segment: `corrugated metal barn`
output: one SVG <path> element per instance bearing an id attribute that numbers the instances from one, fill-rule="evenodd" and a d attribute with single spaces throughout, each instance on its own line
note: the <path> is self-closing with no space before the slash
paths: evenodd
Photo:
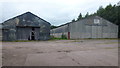
<path id="1" fill-rule="evenodd" d="M 27 12 L 23 14 L 8 20 L 2 23 L 2 40 L 7 41 L 22 40 L 46 40 L 50 39 L 50 23 L 33 14 L 31 12 Z"/>
<path id="2" fill-rule="evenodd" d="M 51 34 L 52 36 L 60 38 L 63 34 L 64 35 L 69 39 L 74 39 L 89 38 L 118 38 L 118 26 L 112 23 L 111 22 L 104 19 L 98 16 L 91 16 L 89 17 L 88 17 L 84 19 L 79 20 L 79 21 L 67 23 L 62 25 L 57 28 L 51 30 Z"/>

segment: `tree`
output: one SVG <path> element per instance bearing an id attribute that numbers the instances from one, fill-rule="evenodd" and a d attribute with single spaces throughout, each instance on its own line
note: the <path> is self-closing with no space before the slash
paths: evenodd
<path id="1" fill-rule="evenodd" d="M 89 15 L 88 11 L 85 16 L 86 19 Z"/>
<path id="2" fill-rule="evenodd" d="M 113 22 L 113 23 L 118 25 L 118 19 L 117 21 L 118 15 L 118 10 L 116 5 L 112 6 L 110 3 L 109 5 L 107 5 L 104 9 L 101 5 L 97 11 L 96 15 L 97 13 L 97 15 L 102 17 L 112 22 Z"/>
<path id="3" fill-rule="evenodd" d="M 73 19 L 72 22 L 75 22 L 75 19 Z"/>
<path id="4" fill-rule="evenodd" d="M 118 29 L 118 38 L 120 38 L 120 1 L 118 2 L 116 8 L 117 6 L 117 11 L 118 17 L 117 15 L 118 19 L 117 17 L 117 23 L 119 28 Z"/>
<path id="5" fill-rule="evenodd" d="M 104 9 L 101 5 L 97 11 L 96 15 L 103 17 L 104 15 Z"/>
<path id="6" fill-rule="evenodd" d="M 77 21 L 81 19 L 82 19 L 82 14 L 80 13 L 77 19 Z"/>
<path id="7" fill-rule="evenodd" d="M 51 25 L 51 29 L 57 28 L 57 26 Z"/>

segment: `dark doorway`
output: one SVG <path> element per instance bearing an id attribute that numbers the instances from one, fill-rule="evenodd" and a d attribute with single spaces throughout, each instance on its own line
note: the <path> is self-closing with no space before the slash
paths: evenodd
<path id="1" fill-rule="evenodd" d="M 31 40 L 35 40 L 35 35 L 33 31 L 32 30 L 31 36 Z"/>
<path id="2" fill-rule="evenodd" d="M 35 40 L 35 28 L 32 28 L 31 36 L 31 40 Z"/>
<path id="3" fill-rule="evenodd" d="M 33 27 L 32 30 L 30 33 L 28 40 L 35 40 L 35 29 Z"/>
<path id="4" fill-rule="evenodd" d="M 32 28 L 32 32 L 33 31 L 36 29 Z"/>

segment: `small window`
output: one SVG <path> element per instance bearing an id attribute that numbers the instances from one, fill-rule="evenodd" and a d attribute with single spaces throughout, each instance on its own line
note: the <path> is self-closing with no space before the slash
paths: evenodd
<path id="1" fill-rule="evenodd" d="M 100 20 L 98 19 L 94 19 L 94 24 L 100 24 Z"/>

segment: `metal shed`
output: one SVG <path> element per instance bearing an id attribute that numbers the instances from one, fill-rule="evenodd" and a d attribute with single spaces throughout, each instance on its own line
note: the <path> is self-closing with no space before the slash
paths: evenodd
<path id="1" fill-rule="evenodd" d="M 30 12 L 27 12 L 23 14 L 15 17 L 6 21 L 2 23 L 2 40 L 7 41 L 22 40 L 46 40 L 50 39 L 50 23 L 35 15 Z"/>
<path id="2" fill-rule="evenodd" d="M 84 19 L 79 20 L 79 21 L 67 23 L 62 25 L 57 28 L 51 30 L 51 35 L 55 37 L 59 37 L 60 39 L 61 35 L 65 35 L 68 39 L 74 39 L 89 38 L 118 38 L 118 26 L 114 24 L 109 21 L 102 18 L 98 16 L 91 16 L 89 17 L 88 17 Z"/>

